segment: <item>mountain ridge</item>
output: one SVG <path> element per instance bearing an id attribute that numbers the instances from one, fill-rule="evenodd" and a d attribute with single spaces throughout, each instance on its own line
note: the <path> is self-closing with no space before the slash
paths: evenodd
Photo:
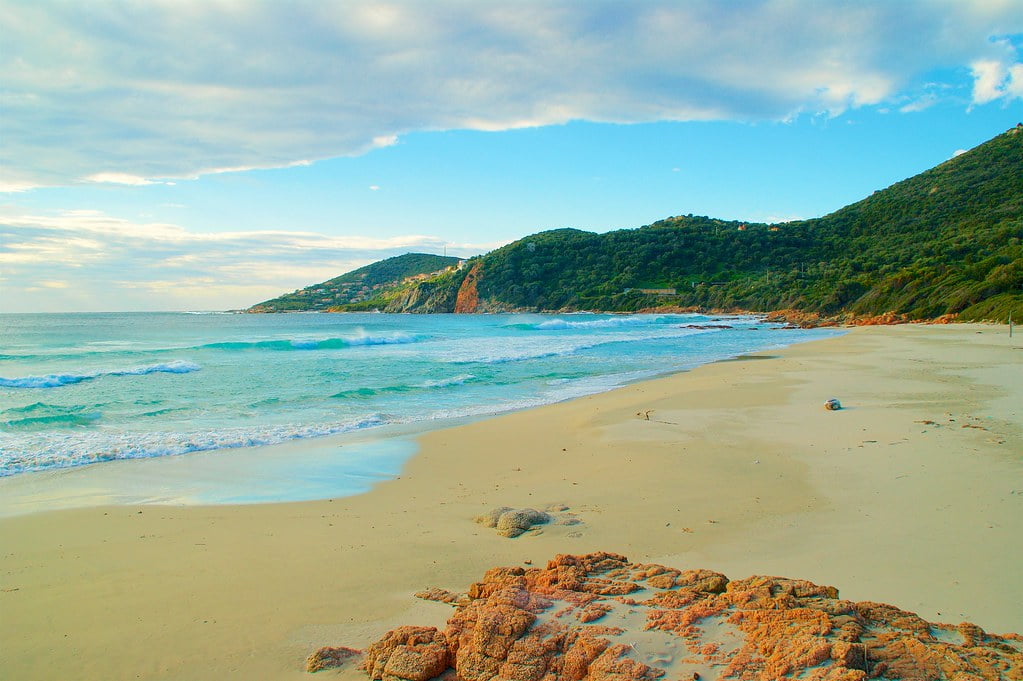
<path id="1" fill-rule="evenodd" d="M 689 214 L 667 218 L 645 226 L 599 234 L 568 228 L 538 232 L 471 260 L 465 268 L 447 270 L 356 305 L 338 305 L 334 310 L 377 309 L 390 312 L 629 311 L 656 309 L 710 309 L 761 312 L 790 309 L 801 315 L 843 319 L 884 315 L 907 320 L 946 318 L 1004 321 L 1011 313 L 1014 319 L 1023 319 L 1023 130 L 1021 124 L 962 154 L 819 218 L 772 224 L 717 219 Z"/>
<path id="2" fill-rule="evenodd" d="M 424 276 L 435 275 L 457 266 L 463 260 L 457 257 L 418 253 L 406 253 L 369 264 L 333 278 L 257 304 L 248 308 L 247 312 L 325 311 L 341 306 L 356 307 L 370 299 L 378 300 L 387 295 L 395 295 L 399 289 Z"/>

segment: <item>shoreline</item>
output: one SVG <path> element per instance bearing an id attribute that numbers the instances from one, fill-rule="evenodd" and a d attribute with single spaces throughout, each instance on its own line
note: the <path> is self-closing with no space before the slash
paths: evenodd
<path id="1" fill-rule="evenodd" d="M 212 505 L 313 501 L 365 493 L 373 482 L 396 477 L 405 460 L 419 448 L 413 442 L 425 434 L 525 410 L 535 409 L 685 372 L 708 363 L 731 360 L 758 350 L 742 343 L 742 348 L 719 349 L 715 353 L 720 359 L 695 358 L 678 365 L 587 377 L 598 379 L 600 384 L 559 396 L 547 395 L 552 401 L 529 400 L 527 405 L 465 403 L 443 417 L 387 419 L 331 434 L 306 436 L 258 445 L 205 447 L 179 453 L 135 456 L 25 470 L 0 476 L 0 517 L 51 510 L 127 504 Z M 776 342 L 758 351 L 768 352 L 809 341 L 805 338 L 791 338 L 779 333 Z M 374 470 L 344 455 L 358 449 L 366 460 L 380 463 Z M 330 484 L 310 484 L 311 473 L 340 482 Z M 300 460 L 309 473 L 289 469 L 288 459 Z M 231 481 L 218 490 L 218 480 Z M 777 327 L 774 331 L 788 331 L 791 327 Z"/>
<path id="2" fill-rule="evenodd" d="M 357 496 L 322 501 L 240 506 L 156 506 L 87 508 L 0 519 L 0 610 L 0 665 L 19 678 L 308 678 L 302 670 L 305 656 L 322 645 L 364 646 L 398 623 L 442 624 L 451 608 L 411 597 L 430 585 L 461 591 L 493 565 L 540 564 L 556 554 L 608 549 L 642 561 L 714 569 L 734 577 L 770 573 L 835 585 L 846 599 L 884 601 L 942 623 L 971 620 L 995 633 L 1023 630 L 1010 595 L 1023 592 L 1023 578 L 1014 567 L 1023 562 L 1023 489 L 1012 488 L 1021 477 L 1023 356 L 1001 326 L 904 326 L 862 328 L 845 335 L 755 354 L 770 360 L 721 362 L 570 401 L 500 415 L 418 436 L 419 452 L 406 462 L 400 476 Z M 540 506 L 562 504 L 581 522 L 507 540 L 471 520 L 495 506 Z M 847 408 L 827 413 L 821 404 L 832 396 Z"/>

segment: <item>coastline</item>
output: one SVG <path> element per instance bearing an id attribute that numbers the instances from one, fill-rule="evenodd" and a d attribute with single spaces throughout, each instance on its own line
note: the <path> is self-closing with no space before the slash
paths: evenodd
<path id="1" fill-rule="evenodd" d="M 609 550 L 640 560 L 714 569 L 736 577 L 757 573 L 782 575 L 835 585 L 846 599 L 885 601 L 943 623 L 970 620 L 996 633 L 1023 630 L 1010 596 L 1023 590 L 1016 566 L 1023 561 L 1023 489 L 1012 488 L 1021 478 L 1023 356 L 1001 326 L 927 326 L 858 328 L 849 334 L 752 355 L 771 359 L 723 362 L 599 394 L 426 433 L 400 476 L 362 495 L 324 501 L 244 506 L 124 506 L 49 512 L 1 520 L 0 666 L 19 678 L 304 678 L 304 656 L 321 645 L 364 646 L 398 623 L 439 624 L 451 613 L 447 606 L 417 601 L 411 594 L 430 585 L 461 590 L 491 566 L 544 561 L 557 553 Z M 541 506 L 561 503 L 582 523 L 549 526 L 511 541 L 471 521 L 473 516 L 497 506 Z M 832 396 L 847 408 L 827 413 L 821 404 Z"/>

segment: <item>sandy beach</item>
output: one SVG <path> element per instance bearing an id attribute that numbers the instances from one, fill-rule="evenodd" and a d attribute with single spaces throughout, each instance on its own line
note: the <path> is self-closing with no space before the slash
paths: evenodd
<path id="1" fill-rule="evenodd" d="M 360 496 L 310 502 L 240 506 L 109 506 L 0 517 L 0 677 L 17 679 L 302 679 L 305 657 L 322 645 L 366 646 L 396 624 L 442 624 L 451 608 L 412 597 L 430 585 L 461 591 L 491 566 L 544 562 L 555 554 L 608 550 L 639 560 L 717 570 L 736 578 L 754 574 L 784 575 L 836 586 L 844 598 L 888 602 L 938 622 L 969 621 L 995 633 L 1023 632 L 1023 570 L 1023 335 L 1009 338 L 1003 325 L 859 327 L 846 335 L 716 364 L 607 393 L 428 433 L 399 476 Z M 578 519 L 509 540 L 471 520 L 496 506 L 539 507 L 567 506 L 557 517 Z M 822 404 L 833 396 L 846 408 L 829 413 Z"/>

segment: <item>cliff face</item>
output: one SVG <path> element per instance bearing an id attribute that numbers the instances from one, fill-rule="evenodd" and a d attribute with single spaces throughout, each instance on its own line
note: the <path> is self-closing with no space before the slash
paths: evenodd
<path id="1" fill-rule="evenodd" d="M 458 298 L 465 281 L 470 273 L 475 272 L 476 266 L 469 270 L 463 270 L 452 273 L 448 273 L 438 278 L 421 281 L 409 287 L 389 302 L 383 310 L 384 312 L 405 313 L 449 313 L 455 311 Z"/>
<path id="2" fill-rule="evenodd" d="M 439 286 L 433 282 L 422 282 L 410 288 L 387 305 L 383 312 L 437 313 L 450 312 L 454 309 L 454 300 L 457 290 L 444 286 Z"/>
<path id="3" fill-rule="evenodd" d="M 471 269 L 463 281 L 457 295 L 454 312 L 459 313 L 474 313 L 478 310 L 479 306 L 478 282 L 481 263 L 476 263 Z"/>
<path id="4" fill-rule="evenodd" d="M 481 268 L 482 263 L 478 262 L 459 276 L 447 277 L 441 280 L 427 280 L 414 285 L 390 302 L 383 311 L 387 312 L 408 313 L 488 313 L 517 312 L 525 309 L 479 295 L 479 284 L 485 278 Z"/>

